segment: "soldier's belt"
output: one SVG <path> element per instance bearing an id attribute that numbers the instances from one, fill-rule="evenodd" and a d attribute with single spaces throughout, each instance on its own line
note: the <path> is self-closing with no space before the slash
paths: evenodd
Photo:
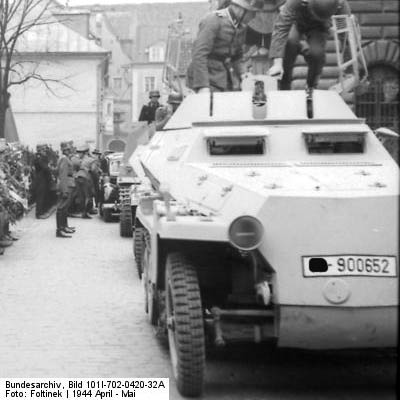
<path id="1" fill-rule="evenodd" d="M 209 55 L 208 56 L 209 59 L 219 61 L 224 63 L 225 62 L 228 60 L 230 60 L 231 59 L 227 56 L 211 54 Z"/>

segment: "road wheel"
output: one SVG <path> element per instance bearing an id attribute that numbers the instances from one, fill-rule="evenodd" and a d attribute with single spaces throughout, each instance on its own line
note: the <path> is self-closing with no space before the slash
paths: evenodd
<path id="1" fill-rule="evenodd" d="M 165 280 L 166 296 L 166 312 L 170 353 L 173 370 L 179 392 L 184 396 L 198 396 L 202 393 L 205 367 L 205 344 L 203 318 L 200 291 L 196 270 L 180 253 L 170 253 L 167 258 Z"/>
<path id="2" fill-rule="evenodd" d="M 122 207 L 120 214 L 120 236 L 123 237 L 132 237 L 132 217 L 131 208 L 130 204 L 123 204 Z"/>
<path id="3" fill-rule="evenodd" d="M 142 278 L 144 290 L 145 300 L 145 311 L 148 315 L 149 320 L 152 325 L 156 326 L 158 322 L 158 309 L 157 294 L 154 283 L 151 282 L 150 271 L 151 250 L 150 243 L 150 236 L 145 229 L 143 234 L 144 238 L 144 246 L 141 263 L 143 273 Z"/>
<path id="4" fill-rule="evenodd" d="M 134 231 L 133 248 L 136 266 L 139 279 L 142 279 L 143 268 L 142 264 L 142 260 L 145 243 L 144 242 L 144 235 L 143 228 L 139 227 L 136 227 Z"/>
<path id="5" fill-rule="evenodd" d="M 105 222 L 111 222 L 112 220 L 112 213 L 110 209 L 106 208 L 104 209 L 103 210 L 103 218 Z"/>

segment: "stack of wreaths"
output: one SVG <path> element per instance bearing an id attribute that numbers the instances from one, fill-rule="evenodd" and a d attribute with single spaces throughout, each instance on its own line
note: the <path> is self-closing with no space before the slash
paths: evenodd
<path id="1" fill-rule="evenodd" d="M 6 247 L 11 244 L 14 239 L 9 229 L 9 225 L 13 223 L 24 215 L 24 211 L 28 209 L 30 198 L 31 200 L 30 188 L 32 177 L 32 166 L 34 154 L 25 147 L 18 144 L 7 144 L 1 141 L 0 146 L 0 253 L 2 248 Z"/>

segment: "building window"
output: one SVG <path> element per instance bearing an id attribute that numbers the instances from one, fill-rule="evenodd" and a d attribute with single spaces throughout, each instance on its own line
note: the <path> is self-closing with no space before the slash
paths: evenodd
<path id="1" fill-rule="evenodd" d="M 164 48 L 161 46 L 153 46 L 149 48 L 149 62 L 163 62 L 164 60 Z"/>
<path id="2" fill-rule="evenodd" d="M 144 78 L 145 88 L 145 92 L 148 92 L 152 90 L 155 90 L 155 77 L 153 76 L 147 76 Z"/>
<path id="3" fill-rule="evenodd" d="M 399 89 L 398 72 L 394 67 L 381 64 L 369 68 L 370 85 L 367 92 L 356 97 L 356 113 L 358 117 L 366 118 L 366 122 L 372 129 L 376 129 L 380 127 L 387 127 L 399 133 Z"/>
<path id="4" fill-rule="evenodd" d="M 114 89 L 118 89 L 117 90 L 121 89 L 122 85 L 122 78 L 114 78 Z"/>
<path id="5" fill-rule="evenodd" d="M 111 107 L 112 107 L 110 103 L 108 103 L 107 106 L 107 115 L 110 116 L 111 116 Z"/>

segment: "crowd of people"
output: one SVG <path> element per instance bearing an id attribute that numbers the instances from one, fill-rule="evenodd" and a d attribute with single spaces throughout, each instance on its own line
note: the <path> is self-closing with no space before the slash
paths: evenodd
<path id="1" fill-rule="evenodd" d="M 57 165 L 57 169 L 58 185 L 57 186 L 58 194 L 56 218 L 56 237 L 63 238 L 72 238 L 71 234 L 75 233 L 75 227 L 68 225 L 68 217 L 78 217 L 86 219 L 92 218 L 91 215 L 97 214 L 100 193 L 99 186 L 100 178 L 104 170 L 104 156 L 99 150 L 89 151 L 89 146 L 86 144 L 75 147 L 72 141 L 60 143 L 60 149 L 61 153 Z"/>
<path id="2" fill-rule="evenodd" d="M 33 167 L 34 153 L 27 148 L 18 144 L 8 144 L 4 141 L 0 141 L 0 146 L 0 255 L 4 253 L 4 249 L 12 245 L 17 238 L 11 231 L 10 226 L 23 216 L 25 210 L 27 210 L 34 200 L 31 190 L 33 175 Z"/>
<path id="3" fill-rule="evenodd" d="M 8 144 L 4 141 L 0 141 L 0 254 L 4 253 L 5 249 L 13 244 L 18 239 L 10 227 L 35 205 L 35 218 L 44 219 L 49 217 L 57 210 L 57 224 L 56 237 L 68 237 L 75 230 L 66 223 L 67 216 L 89 219 L 91 215 L 96 214 L 99 201 L 99 179 L 105 167 L 105 159 L 99 150 L 94 150 L 91 154 L 87 145 L 75 147 L 72 141 L 61 143 L 60 151 L 54 150 L 50 144 L 38 144 L 35 152 L 19 144 Z"/>

